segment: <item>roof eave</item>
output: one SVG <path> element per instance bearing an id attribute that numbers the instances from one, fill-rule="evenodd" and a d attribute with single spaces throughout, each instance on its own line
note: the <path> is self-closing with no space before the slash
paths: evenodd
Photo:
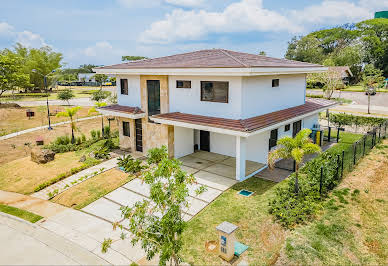
<path id="1" fill-rule="evenodd" d="M 92 69 L 99 74 L 124 75 L 208 75 L 231 76 L 251 76 L 270 75 L 293 74 L 297 74 L 318 73 L 327 71 L 329 69 L 326 67 L 260 67 L 238 68 L 228 68 L 222 67 L 224 68 L 137 68 L 122 68 L 118 69 L 110 68 L 96 68 Z"/>

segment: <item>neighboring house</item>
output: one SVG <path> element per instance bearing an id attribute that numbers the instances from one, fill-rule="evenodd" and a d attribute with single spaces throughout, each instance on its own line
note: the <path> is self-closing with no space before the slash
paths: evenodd
<path id="1" fill-rule="evenodd" d="M 117 117 L 119 121 L 120 148 L 146 153 L 150 148 L 166 145 L 170 156 L 178 158 L 194 153 L 196 149 L 235 157 L 236 179 L 241 181 L 260 171 L 267 162 L 268 151 L 274 147 L 278 138 L 287 135 L 293 136 L 302 128 L 311 128 L 318 123 L 318 114 L 334 105 L 333 102 L 321 99 L 306 99 L 306 74 L 325 71 L 328 69 L 319 65 L 262 56 L 219 49 L 210 49 L 164 57 L 95 68 L 96 73 L 116 75 L 118 87 L 118 104 L 101 108 L 101 113 Z M 257 162 L 261 167 L 246 175 L 247 162 Z"/>
<path id="2" fill-rule="evenodd" d="M 345 85 L 348 85 L 350 81 L 350 78 L 353 77 L 353 74 L 348 66 L 330 66 L 332 67 L 328 67 L 328 71 L 331 72 L 335 73 L 339 76 L 338 77 L 342 79 Z"/>

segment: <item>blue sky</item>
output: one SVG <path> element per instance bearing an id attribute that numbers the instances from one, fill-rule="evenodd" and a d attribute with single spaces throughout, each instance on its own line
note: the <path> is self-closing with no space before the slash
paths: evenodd
<path id="1" fill-rule="evenodd" d="M 357 22 L 364 19 L 372 18 L 375 11 L 388 10 L 388 0 L 219 0 L 33 0 L 1 0 L 0 17 L 0 48 L 12 47 L 17 41 L 29 47 L 51 46 L 55 51 L 62 52 L 68 67 L 76 67 L 81 64 L 88 63 L 101 65 L 119 63 L 122 55 L 139 55 L 154 57 L 207 48 L 221 48 L 256 53 L 263 50 L 270 56 L 283 57 L 289 40 L 295 35 L 302 35 L 311 31 L 345 23 Z"/>

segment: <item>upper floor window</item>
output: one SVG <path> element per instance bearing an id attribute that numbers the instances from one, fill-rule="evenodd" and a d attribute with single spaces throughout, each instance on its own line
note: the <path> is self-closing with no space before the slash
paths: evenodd
<path id="1" fill-rule="evenodd" d="M 279 87 L 279 79 L 272 79 L 272 87 Z"/>
<path id="2" fill-rule="evenodd" d="M 285 127 L 284 131 L 286 132 L 290 130 L 290 124 L 286 124 Z"/>
<path id="3" fill-rule="evenodd" d="M 217 81 L 201 81 L 201 101 L 208 101 L 213 102 L 228 103 L 229 82 Z"/>
<path id="4" fill-rule="evenodd" d="M 147 80 L 147 86 L 148 106 L 148 115 L 151 116 L 153 115 L 160 114 L 160 81 L 158 80 Z"/>
<path id="5" fill-rule="evenodd" d="M 128 95 L 128 80 L 126 79 L 120 79 L 120 82 L 121 94 L 126 95 Z"/>
<path id="6" fill-rule="evenodd" d="M 177 80 L 176 83 L 176 87 L 179 88 L 191 88 L 191 81 L 181 80 Z"/>

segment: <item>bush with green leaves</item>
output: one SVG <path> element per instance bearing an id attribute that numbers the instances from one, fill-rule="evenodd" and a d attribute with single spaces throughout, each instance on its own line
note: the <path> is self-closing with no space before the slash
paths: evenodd
<path id="1" fill-rule="evenodd" d="M 92 139 L 96 139 L 97 138 L 97 134 L 96 130 L 91 130 L 90 132 Z"/>
<path id="2" fill-rule="evenodd" d="M 353 114 L 339 113 L 330 113 L 329 118 L 331 123 L 338 127 L 349 126 L 354 126 L 356 127 L 361 126 L 365 126 L 371 128 L 382 124 L 388 119 L 384 118 L 370 117 L 351 115 Z"/>
<path id="3" fill-rule="evenodd" d="M 147 167 L 142 165 L 142 161 L 138 159 L 135 160 L 131 155 L 124 155 L 123 157 L 119 158 L 118 159 L 118 166 L 122 168 L 125 171 L 123 172 L 134 174 L 138 173 L 142 170 L 146 168 Z"/>
<path id="4" fill-rule="evenodd" d="M 57 137 L 55 141 L 54 140 L 54 144 L 61 145 L 67 145 L 71 143 L 71 140 L 69 136 L 67 135 L 63 136 L 61 136 Z"/>
<path id="5" fill-rule="evenodd" d="M 163 159 L 168 158 L 168 155 L 167 148 L 164 144 L 161 148 L 153 148 L 148 150 L 147 155 L 147 163 L 151 165 L 152 164 L 157 164 L 163 160 Z"/>
<path id="6" fill-rule="evenodd" d="M 69 102 L 70 99 L 74 98 L 74 95 L 72 90 L 70 89 L 65 89 L 60 91 L 59 91 L 57 95 L 57 98 L 60 100 L 66 101 L 68 104 L 69 105 L 70 105 Z"/>
<path id="7" fill-rule="evenodd" d="M 111 136 L 111 130 L 109 126 L 105 126 L 104 129 L 104 138 L 110 138 Z"/>

